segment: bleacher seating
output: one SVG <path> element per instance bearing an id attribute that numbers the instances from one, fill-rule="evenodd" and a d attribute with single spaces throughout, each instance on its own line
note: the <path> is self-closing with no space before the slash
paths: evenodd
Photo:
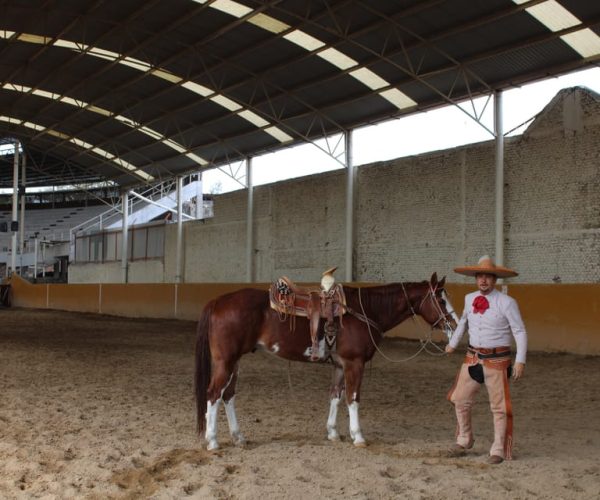
<path id="1" fill-rule="evenodd" d="M 55 242 L 64 242 L 69 241 L 70 236 L 69 232 L 71 228 L 94 217 L 107 210 L 107 206 L 103 204 L 85 207 L 50 208 L 28 209 L 25 214 L 25 240 L 28 241 L 35 238 L 36 233 L 39 240 L 43 240 Z M 12 233 L 10 231 L 10 223 L 12 216 L 12 211 L 5 210 L 0 212 L 0 223 L 5 222 L 8 224 L 9 232 L 4 233 L 0 233 L 0 252 L 10 250 Z"/>

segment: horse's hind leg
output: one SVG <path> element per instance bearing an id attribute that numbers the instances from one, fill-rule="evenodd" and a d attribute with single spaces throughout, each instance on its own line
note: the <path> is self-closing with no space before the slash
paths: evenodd
<path id="1" fill-rule="evenodd" d="M 207 399 L 206 424 L 205 438 L 208 450 L 213 450 L 218 448 L 217 433 L 218 411 L 219 404 L 222 398 L 229 385 L 233 382 L 236 376 L 233 370 L 222 362 L 213 362 L 212 370 L 213 374 L 211 380 L 207 393 Z"/>
<path id="2" fill-rule="evenodd" d="M 360 427 L 358 409 L 359 411 L 360 390 L 364 368 L 364 362 L 354 361 L 356 362 L 346 362 L 344 366 L 344 370 L 346 386 L 346 397 L 349 415 L 349 429 L 351 437 L 355 446 L 360 447 L 366 447 L 366 442 L 361 431 Z"/>
<path id="3" fill-rule="evenodd" d="M 331 441 L 338 441 L 340 438 L 337 429 L 337 416 L 339 403 L 344 389 L 344 375 L 342 367 L 336 364 L 333 374 L 332 385 L 330 391 L 330 405 L 329 414 L 327 422 L 327 429 L 328 439 Z"/>
<path id="4" fill-rule="evenodd" d="M 235 409 L 235 392 L 239 369 L 239 365 L 236 364 L 230 381 L 223 393 L 222 399 L 223 399 L 231 437 L 234 445 L 240 446 L 244 446 L 246 443 L 245 439 L 240 430 Z"/>

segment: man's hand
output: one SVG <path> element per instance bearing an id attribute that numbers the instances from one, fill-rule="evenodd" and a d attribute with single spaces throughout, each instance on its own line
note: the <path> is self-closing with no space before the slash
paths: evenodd
<path id="1" fill-rule="evenodd" d="M 448 355 L 449 354 L 453 353 L 455 350 L 456 349 L 452 347 L 448 344 L 447 346 L 446 344 L 445 351 Z"/>
<path id="2" fill-rule="evenodd" d="M 513 371 L 513 379 L 516 381 L 523 377 L 524 373 L 525 365 L 524 363 L 517 362 L 514 364 Z"/>

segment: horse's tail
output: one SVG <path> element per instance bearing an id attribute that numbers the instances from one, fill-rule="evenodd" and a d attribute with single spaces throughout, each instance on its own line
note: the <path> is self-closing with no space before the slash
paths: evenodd
<path id="1" fill-rule="evenodd" d="M 205 430 L 205 415 L 207 408 L 207 391 L 211 376 L 211 355 L 209 343 L 210 319 L 214 305 L 214 301 L 210 301 L 204 308 L 198 324 L 195 353 L 195 374 L 194 387 L 196 400 L 197 418 L 197 430 L 200 435 Z"/>

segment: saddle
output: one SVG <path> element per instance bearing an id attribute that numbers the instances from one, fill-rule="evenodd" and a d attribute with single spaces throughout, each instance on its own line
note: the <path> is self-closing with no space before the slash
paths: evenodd
<path id="1" fill-rule="evenodd" d="M 325 339 L 330 350 L 334 347 L 337 329 L 334 319 L 339 318 L 340 327 L 342 323 L 342 317 L 347 311 L 345 295 L 341 284 L 336 284 L 326 289 L 312 288 L 307 288 L 296 285 L 289 277 L 283 276 L 270 285 L 270 306 L 286 319 L 289 315 L 292 319 L 290 326 L 293 331 L 295 324 L 293 318 L 298 316 L 308 318 L 312 345 L 310 360 L 314 361 L 319 359 L 318 348 L 318 335 L 319 325 L 322 318 L 326 320 L 324 325 Z"/>

